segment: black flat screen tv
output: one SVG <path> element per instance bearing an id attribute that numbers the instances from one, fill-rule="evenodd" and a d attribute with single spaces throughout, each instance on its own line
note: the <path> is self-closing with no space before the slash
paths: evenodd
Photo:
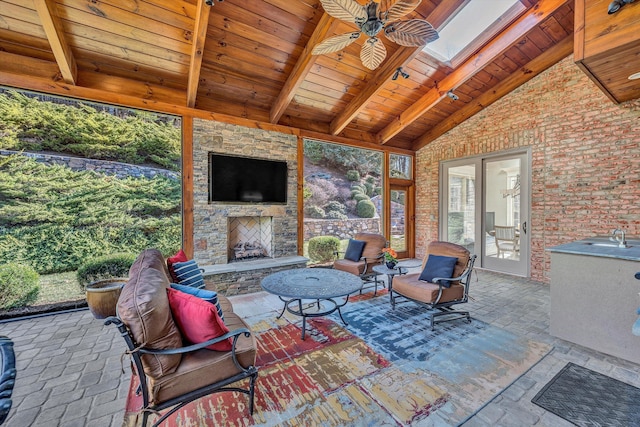
<path id="1" fill-rule="evenodd" d="M 287 163 L 283 161 L 278 161 L 236 156 L 230 156 L 213 153 L 209 153 L 209 202 L 272 203 L 287 203 Z"/>

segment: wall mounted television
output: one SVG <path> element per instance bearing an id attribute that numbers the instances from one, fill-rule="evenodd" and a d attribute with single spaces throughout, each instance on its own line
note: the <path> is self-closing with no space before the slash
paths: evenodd
<path id="1" fill-rule="evenodd" d="M 287 203 L 287 161 L 279 161 L 245 157 L 224 155 L 209 152 L 209 202 L 270 203 Z"/>

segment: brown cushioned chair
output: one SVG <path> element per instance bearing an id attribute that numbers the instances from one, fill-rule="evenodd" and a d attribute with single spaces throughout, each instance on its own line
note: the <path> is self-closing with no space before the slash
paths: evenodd
<path id="1" fill-rule="evenodd" d="M 336 253 L 337 258 L 333 264 L 333 268 L 353 274 L 360 277 L 364 283 L 374 283 L 375 287 L 374 296 L 377 291 L 378 282 L 377 275 L 372 269 L 375 265 L 383 264 L 384 259 L 382 249 L 387 246 L 387 240 L 381 234 L 371 233 L 359 233 L 354 236 L 354 240 L 364 241 L 365 245 L 360 259 L 356 261 L 342 258 L 339 258 L 341 253 Z M 384 281 L 379 282 L 384 286 Z"/>
<path id="2" fill-rule="evenodd" d="M 420 280 L 422 272 L 395 276 L 389 290 L 391 306 L 395 309 L 396 299 L 401 297 L 440 310 L 432 315 L 430 323 L 432 331 L 435 327 L 435 323 L 463 318 L 470 322 L 470 316 L 468 311 L 453 310 L 452 306 L 468 302 L 469 287 L 471 275 L 476 255 L 471 256 L 469 251 L 462 246 L 447 242 L 435 241 L 429 244 L 422 265 L 423 272 L 430 255 L 453 257 L 457 258 L 451 277 L 434 277 L 431 282 Z M 444 284 L 449 283 L 449 288 Z M 446 315 L 446 318 L 439 318 Z M 445 283 L 443 279 L 448 279 Z"/>
<path id="3" fill-rule="evenodd" d="M 167 294 L 170 282 L 167 268 L 161 253 L 153 248 L 141 253 L 130 269 L 129 280 L 122 290 L 118 303 L 118 316 L 106 318 L 105 324 L 114 324 L 119 330 L 127 346 L 127 354 L 131 355 L 134 373 L 140 380 L 139 392 L 143 396 L 142 427 L 146 426 L 150 414 L 169 408 L 153 425 L 159 425 L 170 415 L 191 401 L 216 392 L 227 391 L 237 391 L 249 395 L 249 412 L 253 413 L 255 383 L 258 373 L 255 363 L 257 345 L 246 323 L 232 311 L 232 306 L 227 298 L 218 295 L 225 323 L 230 332 L 220 337 L 198 344 L 183 346 L 183 339 L 172 317 Z M 210 350 L 205 347 L 225 340 L 232 339 L 232 350 L 223 352 Z M 249 377 L 249 389 L 229 385 Z"/>

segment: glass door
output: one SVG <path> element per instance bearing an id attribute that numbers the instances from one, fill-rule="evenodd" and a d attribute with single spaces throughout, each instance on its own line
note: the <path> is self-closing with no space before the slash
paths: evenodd
<path id="1" fill-rule="evenodd" d="M 479 257 L 479 267 L 524 276 L 528 276 L 529 256 L 528 219 L 529 215 L 529 154 L 525 152 L 487 157 L 477 157 L 446 162 L 441 165 L 440 239 L 464 246 Z"/>
<path id="2" fill-rule="evenodd" d="M 484 186 L 483 193 L 484 219 L 483 238 L 484 242 L 483 259 L 483 266 L 490 269 L 526 276 L 528 272 L 528 256 L 529 250 L 528 241 L 528 177 L 527 154 L 521 154 L 495 159 L 485 159 L 483 163 L 483 178 Z"/>
<path id="3" fill-rule="evenodd" d="M 460 164 L 454 164 L 444 169 L 444 180 L 447 189 L 441 194 L 445 194 L 446 200 L 443 200 L 446 211 L 442 216 L 444 240 L 464 246 L 473 253 L 475 252 L 477 214 L 476 209 L 476 185 L 477 181 L 476 174 L 477 168 L 475 162 L 466 161 Z"/>
<path id="4" fill-rule="evenodd" d="M 413 248 L 413 242 L 409 241 L 413 235 L 411 217 L 413 209 L 411 204 L 410 187 L 391 185 L 390 194 L 390 226 L 389 231 L 390 241 L 390 245 L 397 253 L 400 259 L 410 257 L 410 252 L 409 248 Z"/>

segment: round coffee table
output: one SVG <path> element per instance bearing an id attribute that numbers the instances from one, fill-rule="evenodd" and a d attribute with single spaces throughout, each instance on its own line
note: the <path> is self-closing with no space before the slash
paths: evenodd
<path id="1" fill-rule="evenodd" d="M 261 281 L 261 285 L 264 290 L 278 296 L 284 302 L 284 306 L 278 318 L 282 316 L 286 310 L 292 314 L 302 317 L 303 321 L 302 330 L 302 339 L 305 340 L 306 322 L 306 317 L 322 317 L 337 311 L 341 319 L 346 326 L 346 323 L 339 309 L 348 303 L 348 295 L 361 290 L 363 283 L 359 277 L 349 273 L 338 270 L 319 268 L 306 268 L 280 271 L 267 276 Z M 302 300 L 315 300 L 316 303 L 303 307 Z M 339 303 L 333 299 L 340 297 L 345 297 L 344 303 Z M 328 307 L 321 308 L 321 302 L 327 303 Z M 312 312 L 311 308 L 317 304 L 317 309 Z"/>

